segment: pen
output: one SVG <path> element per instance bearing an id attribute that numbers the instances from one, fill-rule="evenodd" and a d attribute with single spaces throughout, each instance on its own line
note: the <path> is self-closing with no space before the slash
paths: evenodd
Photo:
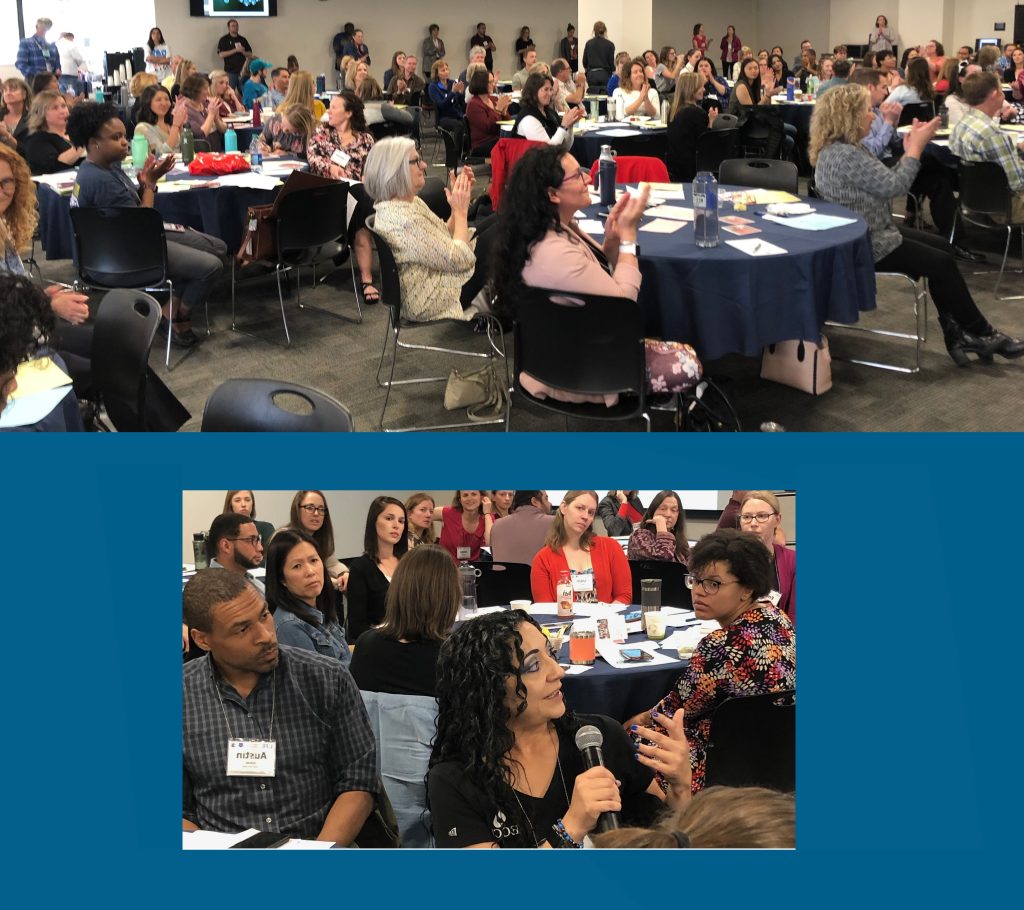
<path id="1" fill-rule="evenodd" d="M 758 252 L 761 248 L 762 244 L 759 240 L 753 248 L 752 251 L 754 253 Z"/>

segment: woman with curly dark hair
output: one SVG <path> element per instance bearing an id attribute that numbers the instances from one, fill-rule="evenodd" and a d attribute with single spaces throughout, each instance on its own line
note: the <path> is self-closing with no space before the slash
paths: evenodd
<path id="1" fill-rule="evenodd" d="M 560 686 L 564 673 L 538 624 L 525 611 L 515 610 L 478 617 L 457 629 L 441 648 L 437 669 L 438 719 L 428 778 L 428 800 L 438 847 L 579 847 L 605 812 L 619 813 L 623 823 L 648 825 L 665 803 L 678 808 L 690 798 L 687 748 L 680 719 L 664 722 L 665 733 L 651 731 L 651 745 L 641 745 L 633 759 L 625 733 L 610 717 L 574 715 L 564 703 Z M 603 737 L 604 766 L 586 770 L 573 738 L 583 725 L 596 727 Z M 654 780 L 655 770 L 668 782 L 666 795 Z"/>

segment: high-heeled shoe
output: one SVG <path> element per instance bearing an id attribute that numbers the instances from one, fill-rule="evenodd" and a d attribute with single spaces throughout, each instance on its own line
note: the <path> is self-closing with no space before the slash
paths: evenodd
<path id="1" fill-rule="evenodd" d="M 984 335 L 978 335 L 966 331 L 952 318 L 941 320 L 944 334 L 944 341 L 948 351 L 955 364 L 960 367 L 968 366 L 970 362 L 967 354 L 973 353 L 985 360 L 990 360 L 1005 342 L 1010 342 L 1014 340 L 995 332 Z"/>
<path id="2" fill-rule="evenodd" d="M 992 332 L 979 337 L 983 341 L 997 344 L 992 352 L 1008 359 L 1016 359 L 1024 356 L 1024 341 L 1011 337 L 994 329 Z M 980 359 L 991 363 L 992 355 L 979 355 Z"/>

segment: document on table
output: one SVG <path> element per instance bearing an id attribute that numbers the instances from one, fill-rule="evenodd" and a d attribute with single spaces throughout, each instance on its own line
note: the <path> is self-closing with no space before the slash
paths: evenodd
<path id="1" fill-rule="evenodd" d="M 217 178 L 221 186 L 234 186 L 265 190 L 271 190 L 283 184 L 278 177 L 250 172 L 224 175 Z"/>
<path id="2" fill-rule="evenodd" d="M 15 428 L 36 423 L 52 412 L 71 390 L 71 378 L 48 357 L 22 362 L 16 370 L 17 389 L 11 395 L 7 405 L 0 415 L 0 428 Z"/>
<path id="3" fill-rule="evenodd" d="M 73 170 L 69 170 L 50 174 L 33 176 L 32 180 L 39 184 L 46 185 L 59 194 L 66 194 L 70 193 L 77 177 L 77 171 Z"/>
<path id="4" fill-rule="evenodd" d="M 657 219 L 641 226 L 638 230 L 657 233 L 672 233 L 684 227 L 685 221 L 672 220 L 661 218 Z"/>
<path id="5" fill-rule="evenodd" d="M 694 209 L 685 207 L 665 205 L 659 205 L 645 211 L 644 215 L 658 218 L 662 218 L 681 221 L 694 221 Z"/>
<path id="6" fill-rule="evenodd" d="M 762 256 L 782 255 L 789 252 L 782 248 L 766 241 L 751 238 L 743 240 L 725 240 L 726 244 L 748 255 L 757 257 Z"/>
<path id="7" fill-rule="evenodd" d="M 183 849 L 225 849 L 260 832 L 255 829 L 248 829 L 238 833 L 226 833 L 202 830 L 196 831 L 183 831 Z"/>
<path id="8" fill-rule="evenodd" d="M 626 645 L 619 644 L 609 640 L 598 640 L 596 644 L 597 653 L 611 666 L 617 669 L 648 667 L 663 664 L 679 663 L 678 658 L 659 653 L 656 649 L 664 646 L 664 642 L 657 643 L 649 641 L 643 641 Z M 632 650 L 638 648 L 651 655 L 651 659 L 643 661 L 627 661 L 621 655 L 621 650 L 627 647 Z"/>
<path id="9" fill-rule="evenodd" d="M 335 846 L 334 842 L 328 841 L 321 841 L 295 838 L 291 838 L 283 844 L 277 849 L 288 850 L 324 850 L 331 849 Z"/>
<path id="10" fill-rule="evenodd" d="M 766 214 L 761 216 L 766 220 L 801 230 L 812 231 L 818 231 L 827 230 L 845 225 L 856 223 L 856 219 L 827 215 L 815 213 L 800 216 L 788 217 Z"/>
<path id="11" fill-rule="evenodd" d="M 641 135 L 640 129 L 613 128 L 602 131 L 598 134 L 602 137 L 616 138 L 629 137 Z"/>

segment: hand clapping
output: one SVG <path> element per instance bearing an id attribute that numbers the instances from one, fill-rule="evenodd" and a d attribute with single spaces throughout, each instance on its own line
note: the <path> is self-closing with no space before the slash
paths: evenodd
<path id="1" fill-rule="evenodd" d="M 926 122 L 919 121 L 915 118 L 912 123 L 910 131 L 904 137 L 904 147 L 905 153 L 919 158 L 925 147 L 933 138 L 941 123 L 940 119 L 936 117 Z"/>

